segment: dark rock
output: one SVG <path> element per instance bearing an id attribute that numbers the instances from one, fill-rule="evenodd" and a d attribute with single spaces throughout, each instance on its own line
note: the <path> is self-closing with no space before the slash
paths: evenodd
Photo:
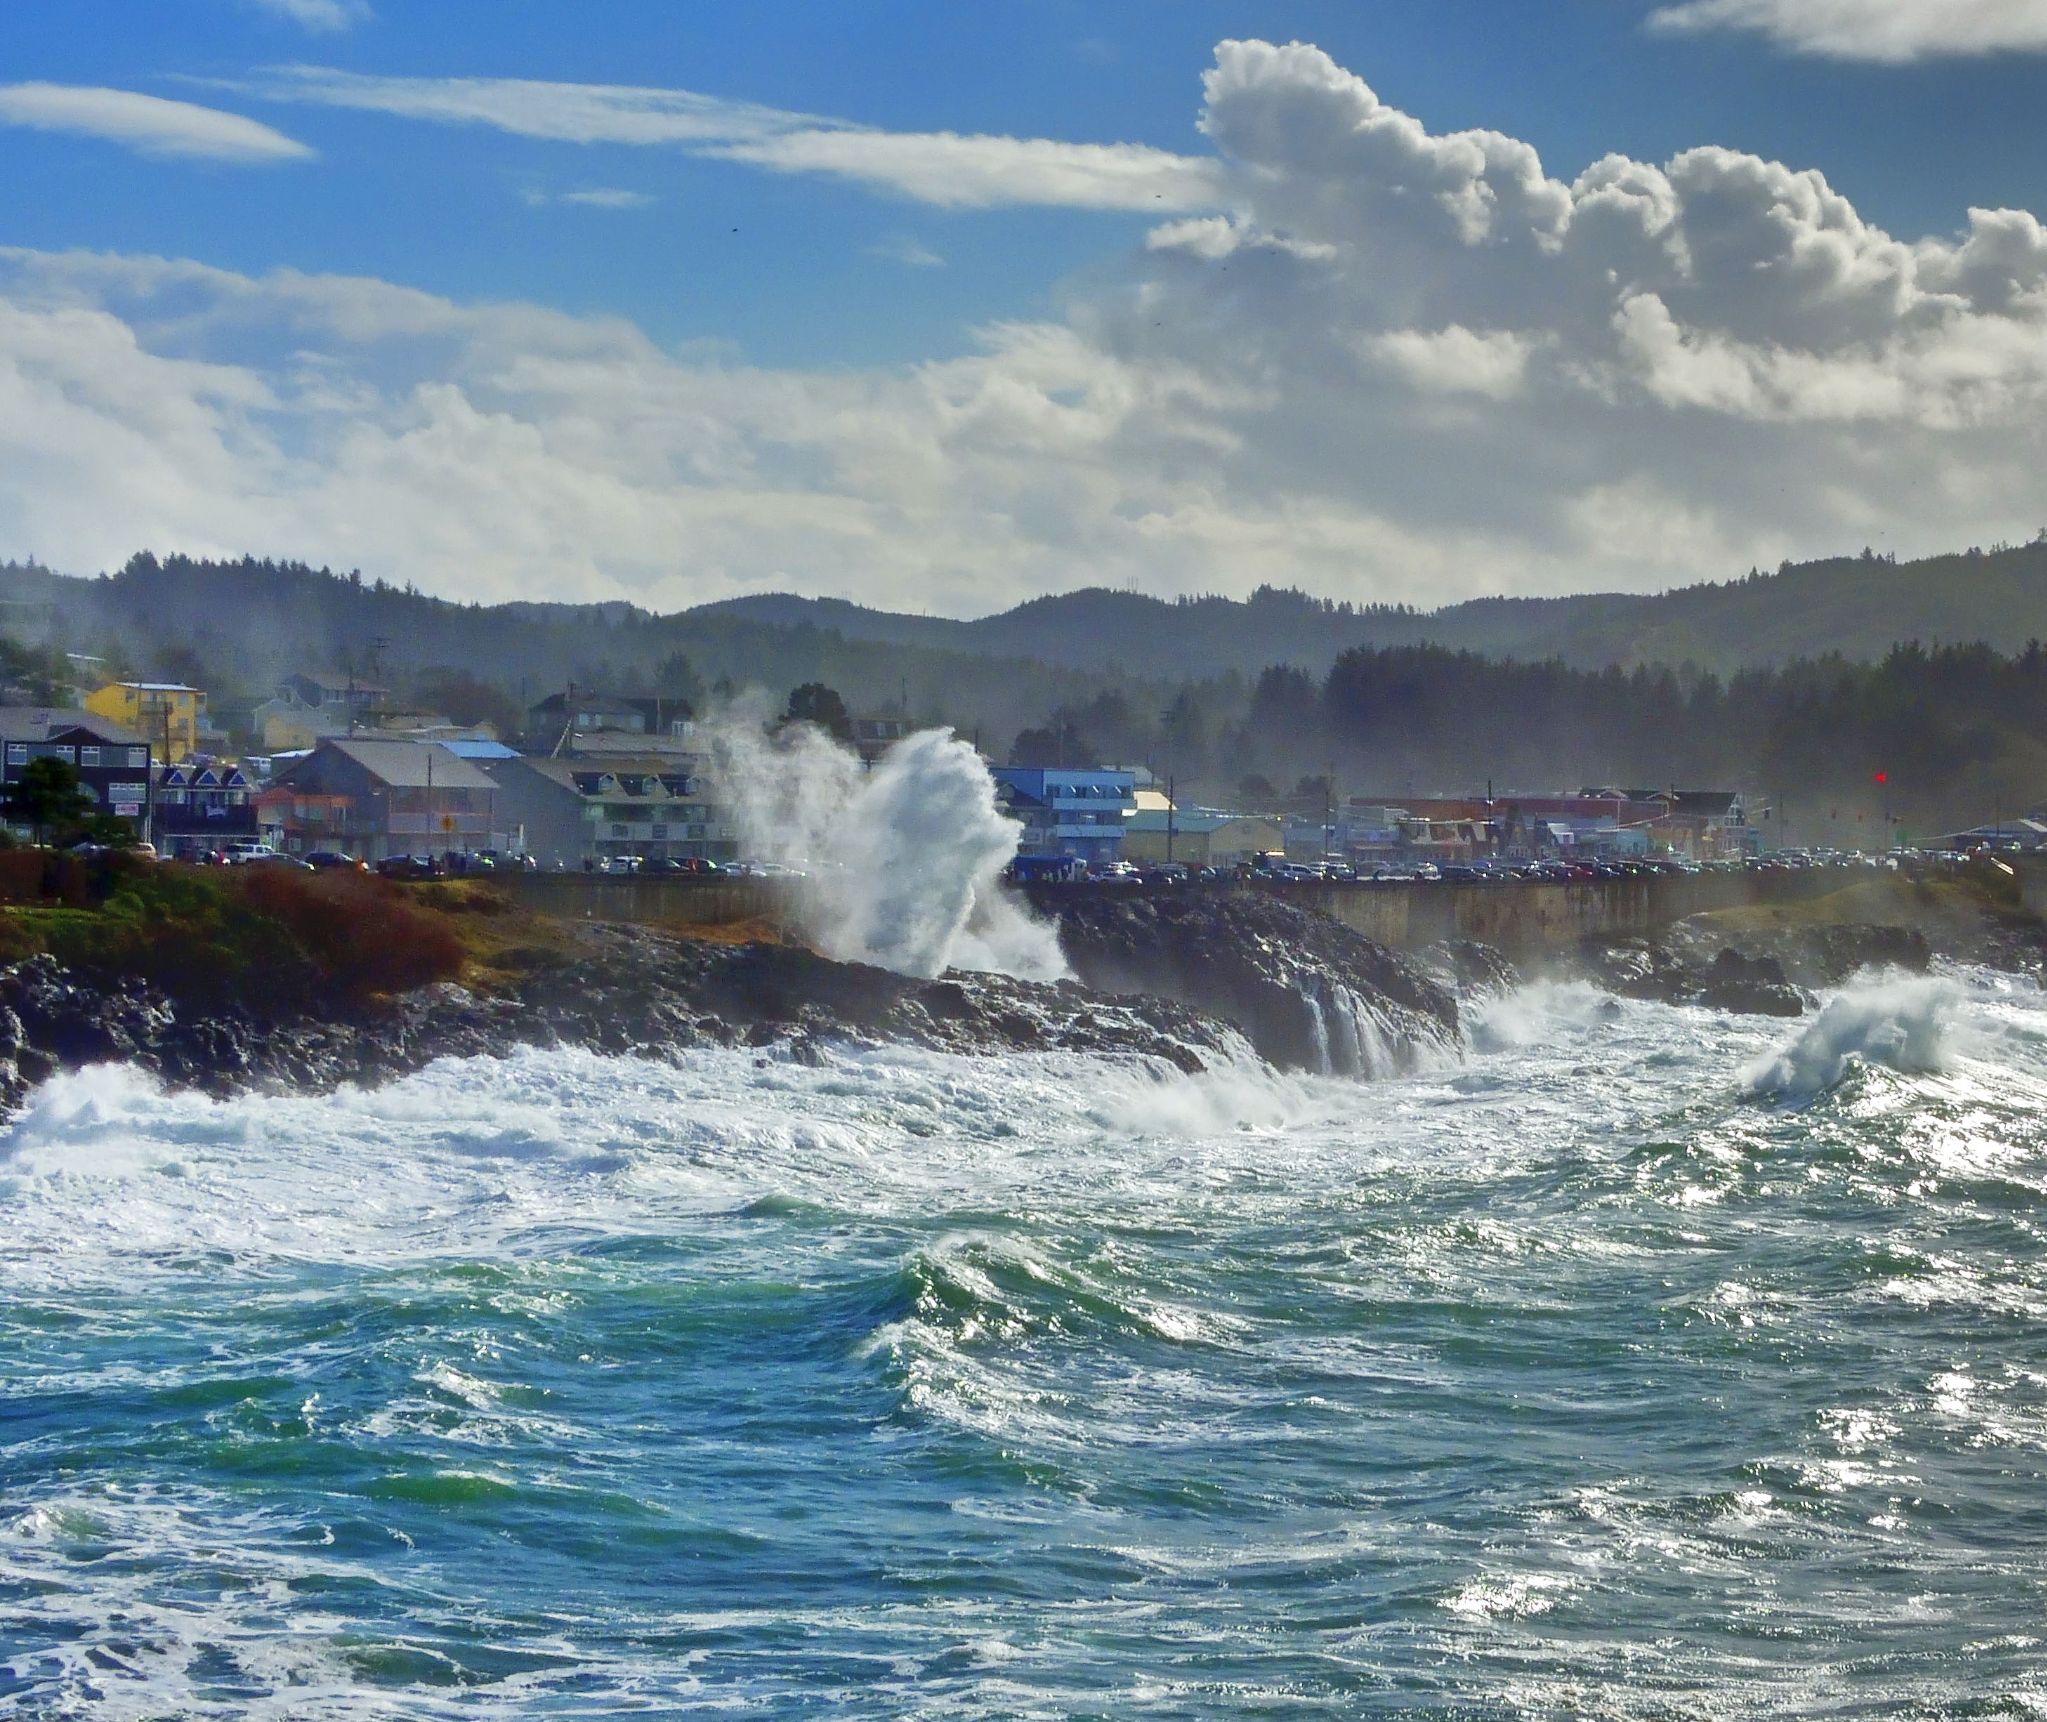
<path id="1" fill-rule="evenodd" d="M 1723 949 L 1706 971 L 1698 993 L 1698 1002 L 1710 1008 L 1739 1013 L 1794 1017 L 1804 1014 L 1804 995 L 1787 983 L 1782 965 L 1773 957 L 1746 958 L 1732 949 Z"/>
<path id="2" fill-rule="evenodd" d="M 1618 941 L 1589 940 L 1580 950 L 1580 970 L 1591 982 L 1618 996 L 1675 1005 L 1695 1004 L 1730 1012 L 1784 1016 L 1802 1015 L 1808 1003 L 1804 994 L 1789 983 L 1782 965 L 1773 957 L 1750 958 L 1724 947 L 1708 963 L 1659 941 L 1632 938 Z"/>
<path id="3" fill-rule="evenodd" d="M 1351 1075 L 1378 1075 L 1412 1066 L 1424 1049 L 1457 1044 L 1459 1028 L 1456 998 L 1418 965 L 1330 919 L 1264 895 L 1199 892 L 1134 894 L 1118 890 L 1059 887 L 1034 893 L 1034 905 L 1058 921 L 1062 949 L 1082 984 L 1108 992 L 1173 1000 L 1236 1025 L 1260 1056 L 1276 1066 Z"/>
<path id="4" fill-rule="evenodd" d="M 1513 964 L 1497 949 L 1475 940 L 1449 939 L 1430 945 L 1418 954 L 1418 961 L 1429 976 L 1459 998 L 1482 998 L 1498 995 L 1519 986 L 1521 977 Z"/>

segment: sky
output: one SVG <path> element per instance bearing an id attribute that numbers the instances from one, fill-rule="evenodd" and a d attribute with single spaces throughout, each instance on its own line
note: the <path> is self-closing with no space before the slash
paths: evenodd
<path id="1" fill-rule="evenodd" d="M 1289 585 L 1363 604 L 1671 586 L 1867 546 L 1901 555 L 2030 538 L 2040 529 L 2047 338 L 2046 0 L 810 0 L 41 0 L 0 9 L 0 554 L 95 573 L 138 551 L 291 557 L 467 599 L 629 600 L 659 610 L 773 590 L 962 616 L 1089 584 L 1168 596 Z"/>

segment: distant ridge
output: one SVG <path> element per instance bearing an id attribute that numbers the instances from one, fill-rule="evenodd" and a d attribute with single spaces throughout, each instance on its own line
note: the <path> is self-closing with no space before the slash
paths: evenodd
<path id="1" fill-rule="evenodd" d="M 1874 662 L 1898 642 L 1982 642 L 2009 653 L 2047 635 L 2047 541 L 1898 563 L 1866 553 L 1660 593 L 1476 599 L 1429 613 L 1402 606 L 1356 606 L 1266 586 L 1242 601 L 1216 597 L 1164 600 L 1095 587 L 1035 599 L 994 615 L 965 621 L 876 610 L 843 600 L 762 593 L 659 616 L 625 602 L 467 604 L 290 562 L 136 556 L 119 573 L 79 579 L 32 564 L 0 564 L 0 631 L 80 648 L 104 642 L 145 658 L 171 642 L 190 644 L 252 686 L 278 666 L 336 665 L 380 651 L 391 669 L 458 664 L 510 686 L 648 679 L 668 656 L 681 653 L 703 680 L 787 686 L 800 679 L 841 679 L 867 699 L 888 697 L 903 682 L 937 692 L 973 684 L 1008 715 L 1007 684 L 1028 675 L 1035 709 L 1114 679 L 1171 687 L 1296 665 L 1319 678 L 1344 649 L 1432 644 L 1496 659 L 1557 660 L 1579 669 L 1689 664 L 1721 674 L 1832 654 Z"/>
<path id="2" fill-rule="evenodd" d="M 1042 598 L 975 621 L 955 621 L 869 609 L 841 600 L 770 594 L 702 606 L 684 615 L 831 630 L 847 639 L 1011 658 L 1172 680 L 1288 662 L 1320 673 L 1348 646 L 1432 643 L 1494 657 L 1561 660 L 1580 668 L 1687 662 L 1722 673 L 1833 653 L 1873 661 L 1901 641 L 1980 641 L 2010 652 L 2047 635 L 2047 542 L 1898 563 L 1869 554 L 1785 566 L 1777 572 L 1651 594 L 1589 594 L 1555 598 L 1484 597 L 1433 611 L 1334 604 L 1290 590 L 1263 587 L 1244 601 L 1215 598 L 1169 601 L 1094 587 Z"/>

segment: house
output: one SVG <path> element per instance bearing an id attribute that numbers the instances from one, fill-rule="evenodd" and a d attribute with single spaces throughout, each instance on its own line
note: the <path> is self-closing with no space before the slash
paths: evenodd
<path id="1" fill-rule="evenodd" d="M 85 710 L 143 735 L 164 763 L 186 760 L 199 749 L 205 711 L 205 693 L 184 684 L 120 681 L 107 683 L 84 698 Z"/>
<path id="2" fill-rule="evenodd" d="M 232 762 L 193 761 L 183 764 L 153 768 L 154 804 L 151 836 L 162 854 L 177 856 L 214 851 L 235 839 L 254 839 L 259 833 L 255 785 L 241 767 Z"/>
<path id="3" fill-rule="evenodd" d="M 1936 847 L 1949 851 L 1966 852 L 1987 848 L 2033 851 L 2047 849 L 2047 820 L 2034 817 L 2004 819 L 1946 835 L 1938 839 Z"/>
<path id="4" fill-rule="evenodd" d="M 133 820 L 140 834 L 149 814 L 150 747 L 142 735 L 80 708 L 0 707 L 0 784 L 18 783 L 30 762 L 38 758 L 57 758 L 72 766 L 99 811 Z"/>
<path id="5" fill-rule="evenodd" d="M 337 848 L 371 861 L 409 853 L 464 852 L 508 847 L 496 816 L 497 785 L 475 763 L 460 758 L 439 743 L 360 737 L 322 740 L 308 755 L 279 770 L 259 800 L 262 819 L 305 848 Z M 306 842 L 311 825 L 320 826 L 320 842 Z"/>
<path id="6" fill-rule="evenodd" d="M 687 738 L 692 727 L 693 710 L 685 700 L 608 694 L 571 686 L 566 692 L 552 694 L 527 708 L 525 743 L 536 752 L 554 754 L 569 752 L 578 736 Z"/>
<path id="7" fill-rule="evenodd" d="M 999 803 L 1025 827 L 1019 846 L 1019 855 L 1067 855 L 1097 866 L 1121 859 L 1127 817 L 1136 809 L 1134 775 L 1128 770 L 1004 766 L 992 768 Z"/>
<path id="8" fill-rule="evenodd" d="M 734 859 L 738 852 L 738 833 L 701 771 L 703 757 L 645 752 L 607 757 L 482 759 L 476 763 L 497 785 L 500 817 L 508 829 L 523 832 L 523 850 L 545 865 L 575 867 L 612 857 Z"/>
<path id="9" fill-rule="evenodd" d="M 283 678 L 277 686 L 277 700 L 302 710 L 337 709 L 345 716 L 351 709 L 359 716 L 378 709 L 388 701 L 390 690 L 386 687 L 350 676 L 321 672 L 300 671 Z"/>
<path id="10" fill-rule="evenodd" d="M 1127 860 L 1149 862 L 1173 861 L 1194 867 L 1233 867 L 1266 852 L 1281 850 L 1285 839 L 1281 821 L 1274 817 L 1200 808 L 1149 808 L 1141 805 L 1126 824 L 1123 856 Z M 1138 791 L 1141 800 L 1153 792 Z"/>
<path id="11" fill-rule="evenodd" d="M 263 750 L 273 752 L 311 750 L 320 740 L 357 736 L 385 736 L 411 740 L 496 739 L 490 725 L 457 725 L 444 714 L 413 708 L 394 707 L 386 703 L 359 705 L 341 701 L 307 706 L 281 697 L 254 706 L 252 719 Z"/>
<path id="12" fill-rule="evenodd" d="M 909 718 L 898 716 L 864 717 L 856 716 L 851 719 L 852 745 L 864 764 L 871 766 L 897 742 L 911 734 L 916 727 Z"/>

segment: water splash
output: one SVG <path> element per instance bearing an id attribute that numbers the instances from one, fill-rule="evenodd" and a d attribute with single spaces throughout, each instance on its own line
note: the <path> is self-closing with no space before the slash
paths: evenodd
<path id="1" fill-rule="evenodd" d="M 1021 828 L 996 806 L 994 783 L 976 751 L 946 728 L 920 731 L 897 743 L 871 767 L 816 726 L 797 724 L 770 736 L 756 711 L 737 711 L 713 726 L 713 746 L 736 822 L 751 853 L 803 871 L 796 893 L 800 928 L 823 955 L 926 978 L 956 967 L 1049 982 L 1069 974 L 1054 928 L 1032 917 L 999 884 L 999 874 L 1016 853 Z"/>
<path id="2" fill-rule="evenodd" d="M 1909 979 L 1878 983 L 1837 994 L 1793 1043 L 1755 1062 L 1744 1072 L 1744 1090 L 1752 1095 L 1814 1095 L 1836 1086 L 1856 1062 L 1879 1063 L 1908 1074 L 1942 1070 L 1947 1063 L 1946 1020 L 1959 999 L 1959 988 L 1946 979 Z"/>

